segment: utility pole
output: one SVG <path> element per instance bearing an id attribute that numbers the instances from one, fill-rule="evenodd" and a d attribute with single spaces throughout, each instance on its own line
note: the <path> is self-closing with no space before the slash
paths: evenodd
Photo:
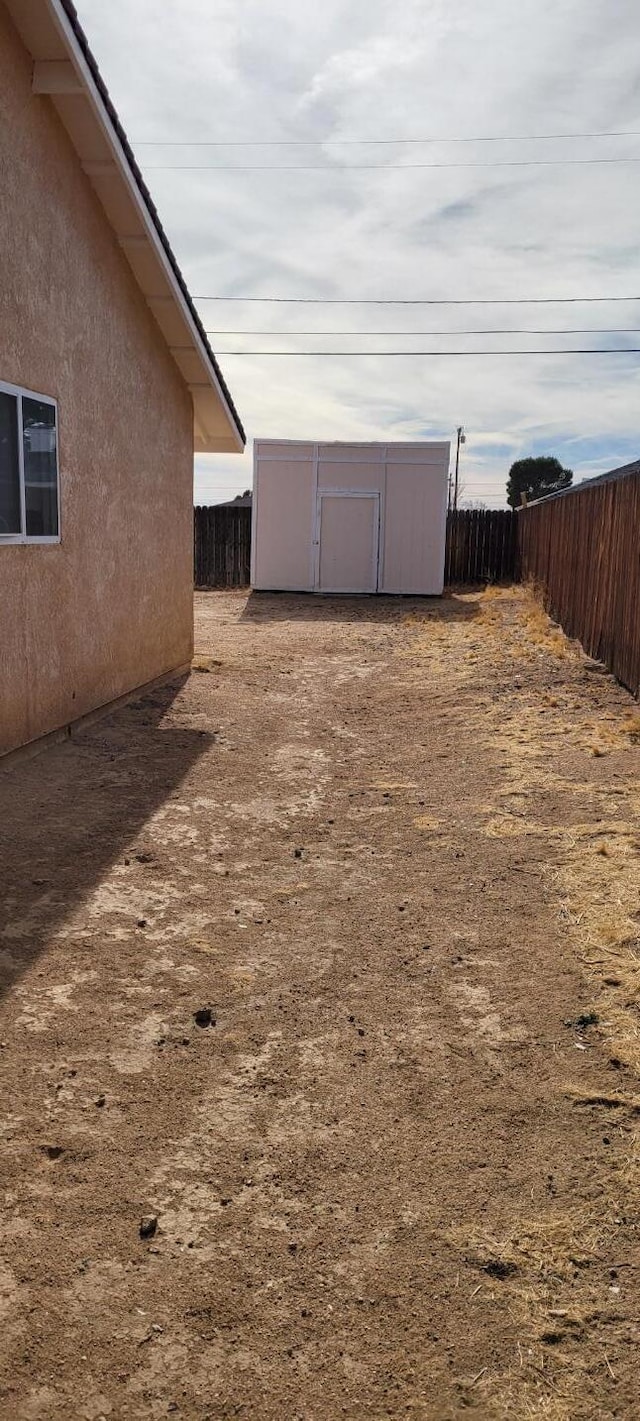
<path id="1" fill-rule="evenodd" d="M 466 437 L 463 426 L 457 427 L 457 437 L 455 471 L 453 493 L 453 510 L 456 511 L 458 506 L 459 474 L 460 446 L 466 442 Z"/>

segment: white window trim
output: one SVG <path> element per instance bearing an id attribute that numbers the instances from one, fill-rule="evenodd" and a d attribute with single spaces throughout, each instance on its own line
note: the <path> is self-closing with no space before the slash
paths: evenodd
<path id="1" fill-rule="evenodd" d="M 0 380 L 0 393 L 5 393 L 17 398 L 18 406 L 18 454 L 20 490 L 21 525 L 25 532 L 9 534 L 0 533 L 0 545 L 55 545 L 61 543 L 61 509 L 58 405 L 56 399 L 21 386 L 17 386 Z M 24 469 L 24 443 L 22 413 L 22 397 L 35 400 L 53 407 L 55 411 L 56 445 L 56 487 L 58 531 L 56 536 L 26 535 L 26 509 Z"/>

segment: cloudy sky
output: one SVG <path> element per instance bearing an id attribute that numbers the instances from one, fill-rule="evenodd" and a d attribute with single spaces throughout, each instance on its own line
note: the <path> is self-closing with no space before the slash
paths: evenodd
<path id="1" fill-rule="evenodd" d="M 463 472 L 466 498 L 500 506 L 512 459 L 535 452 L 555 453 L 582 478 L 640 456 L 640 356 L 632 353 L 565 357 L 512 355 L 465 357 L 239 355 L 237 351 L 451 351 L 640 346 L 640 163 L 556 161 L 640 157 L 640 15 L 635 0 L 339 0 L 91 0 L 76 0 L 78 11 L 251 437 L 382 439 L 448 438 L 461 422 L 467 430 Z M 259 297 L 488 300 L 635 295 L 636 301 L 542 305 L 272 304 L 207 297 Z M 196 462 L 196 501 L 218 502 L 251 484 L 251 446 L 244 457 L 204 456 Z M 544 139 L 538 135 L 604 134 L 630 136 Z"/>

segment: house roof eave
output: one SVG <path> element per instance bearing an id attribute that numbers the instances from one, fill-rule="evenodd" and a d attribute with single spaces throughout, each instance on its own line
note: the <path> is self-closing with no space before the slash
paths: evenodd
<path id="1" fill-rule="evenodd" d="M 242 451 L 246 441 L 243 426 L 152 199 L 80 23 L 73 0 L 5 0 L 11 16 L 34 61 L 34 92 L 47 95 L 53 102 L 77 152 L 86 175 L 93 186 L 173 358 L 194 400 L 194 446 L 199 452 Z"/>

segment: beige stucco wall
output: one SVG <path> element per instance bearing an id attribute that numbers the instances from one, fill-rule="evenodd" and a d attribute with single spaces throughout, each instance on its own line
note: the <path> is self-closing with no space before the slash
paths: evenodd
<path id="1" fill-rule="evenodd" d="M 31 63 L 0 2 L 0 379 L 57 398 L 61 485 L 61 544 L 56 546 L 0 545 L 0 753 L 27 742 L 188 661 L 192 651 L 192 541 L 193 418 L 191 400 L 49 99 L 31 93 Z"/>

